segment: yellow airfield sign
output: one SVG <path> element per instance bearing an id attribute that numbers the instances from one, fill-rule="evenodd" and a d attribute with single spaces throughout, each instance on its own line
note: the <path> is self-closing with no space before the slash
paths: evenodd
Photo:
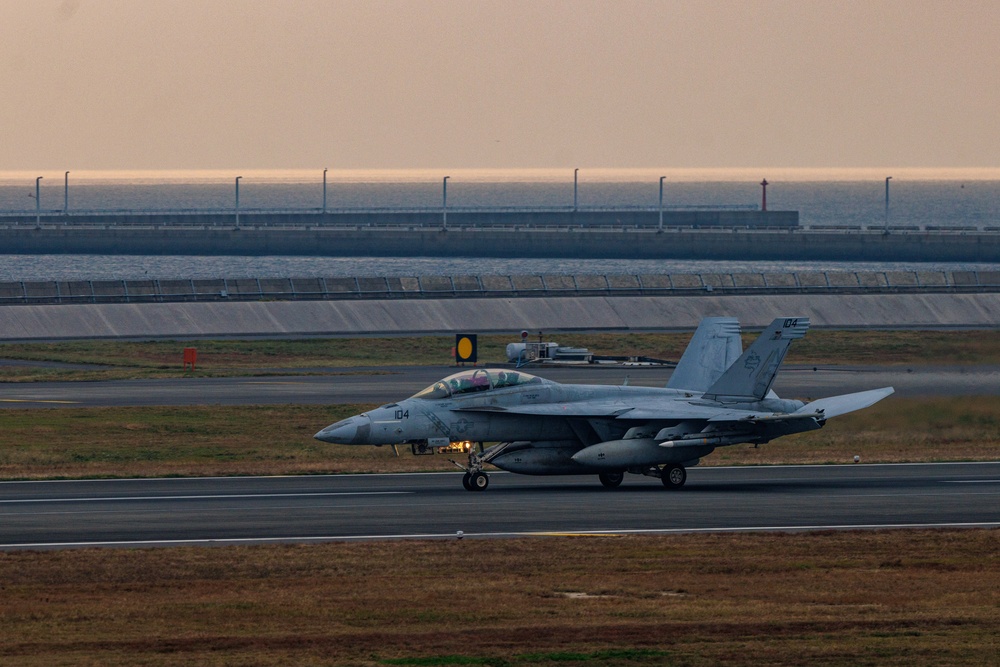
<path id="1" fill-rule="evenodd" d="M 477 360 L 477 334 L 457 334 L 455 346 L 455 359 L 457 363 L 475 363 Z"/>

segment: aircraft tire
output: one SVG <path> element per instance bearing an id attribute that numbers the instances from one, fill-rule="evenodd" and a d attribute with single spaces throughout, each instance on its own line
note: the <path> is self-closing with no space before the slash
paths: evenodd
<path id="1" fill-rule="evenodd" d="M 483 491 L 489 486 L 489 478 L 487 474 L 482 472 L 472 473 L 470 480 L 470 488 L 474 491 Z"/>
<path id="2" fill-rule="evenodd" d="M 681 488 L 686 483 L 686 471 L 683 466 L 676 464 L 672 464 L 664 467 L 662 471 L 661 481 L 666 489 L 676 490 Z"/>
<path id="3" fill-rule="evenodd" d="M 472 491 L 474 490 L 471 484 L 471 473 L 466 472 L 463 476 L 462 483 L 464 488 L 468 491 Z"/>
<path id="4" fill-rule="evenodd" d="M 599 479 L 602 485 L 606 488 L 616 488 L 621 485 L 624 478 L 624 472 L 604 472 L 599 474 Z"/>

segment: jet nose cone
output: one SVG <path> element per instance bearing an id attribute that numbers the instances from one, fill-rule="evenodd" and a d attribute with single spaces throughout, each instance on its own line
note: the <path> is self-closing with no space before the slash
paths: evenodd
<path id="1" fill-rule="evenodd" d="M 338 422 L 323 429 L 314 435 L 315 439 L 326 442 L 338 444 L 353 444 L 357 438 L 358 434 L 358 422 L 357 418 L 354 417 Z"/>

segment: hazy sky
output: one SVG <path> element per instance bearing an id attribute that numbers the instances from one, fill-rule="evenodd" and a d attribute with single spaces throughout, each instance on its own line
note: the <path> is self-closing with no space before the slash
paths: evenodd
<path id="1" fill-rule="evenodd" d="M 1000 2 L 992 0 L 636 2 L 486 1 L 68 0 L 0 0 L 0 170 L 63 169 L 157 169 L 679 167 L 999 167 L 1000 154 Z"/>

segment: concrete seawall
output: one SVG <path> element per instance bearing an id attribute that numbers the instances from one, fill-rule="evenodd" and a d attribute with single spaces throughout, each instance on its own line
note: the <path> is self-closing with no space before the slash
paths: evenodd
<path id="1" fill-rule="evenodd" d="M 480 297 L 502 298 L 588 296 L 698 296 L 706 293 L 750 295 L 803 293 L 816 294 L 852 294 L 953 292 L 1000 292 L 1000 271 L 864 271 L 860 272 L 727 273 L 616 275 L 484 275 L 381 277 L 237 278 L 199 279 L 0 282 L 0 305 L 91 303 L 129 303 L 191 301 L 311 300 L 475 298 Z"/>
<path id="2" fill-rule="evenodd" d="M 827 294 L 576 297 L 530 298 L 371 299 L 357 300 L 145 303 L 129 304 L 25 305 L 0 309 L 0 340 L 50 340 L 55 339 L 327 336 L 340 335 L 447 334 L 457 332 L 516 333 L 524 329 L 535 331 L 647 331 L 692 330 L 703 316 L 737 316 L 747 327 L 762 326 L 778 315 L 808 316 L 816 327 L 856 328 L 933 328 L 950 327 L 997 328 L 1000 323 L 1000 293 L 911 293 L 907 294 Z"/>
<path id="3" fill-rule="evenodd" d="M 641 227 L 658 227 L 660 218 L 659 209 L 644 207 L 587 209 L 510 207 L 501 209 L 448 208 L 447 223 L 449 227 L 582 227 L 586 228 L 622 226 Z M 444 209 L 439 208 L 429 209 L 333 210 L 326 213 L 318 211 L 240 211 L 239 224 L 248 227 L 414 227 L 437 228 L 445 223 Z M 236 211 L 202 212 L 75 212 L 65 215 L 0 214 L 0 223 L 19 225 L 34 225 L 37 219 L 44 225 L 68 226 L 91 225 L 114 226 L 176 226 L 231 227 L 237 223 Z M 786 228 L 798 226 L 799 216 L 796 211 L 726 210 L 695 209 L 691 210 L 664 210 L 663 226 L 710 228 L 717 227 Z"/>
<path id="4" fill-rule="evenodd" d="M 879 231 L 828 231 L 666 228 L 662 233 L 653 228 L 628 226 L 582 229 L 578 227 L 501 229 L 470 227 L 457 228 L 387 227 L 238 228 L 149 226 L 145 227 L 44 225 L 40 228 L 15 226 L 0 227 L 0 243 L 7 254 L 67 253 L 128 254 L 371 256 L 557 257 L 644 259 L 790 260 L 811 261 L 1000 262 L 1000 231 L 903 231 L 886 234 Z"/>

